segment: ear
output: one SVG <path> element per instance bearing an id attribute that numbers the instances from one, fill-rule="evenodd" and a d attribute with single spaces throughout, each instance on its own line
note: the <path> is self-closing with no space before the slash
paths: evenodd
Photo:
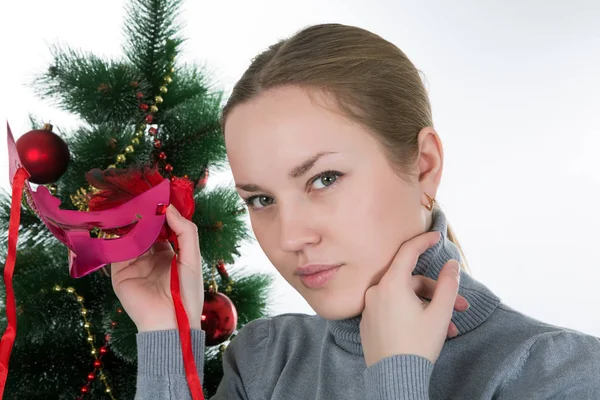
<path id="1" fill-rule="evenodd" d="M 426 192 L 435 197 L 440 183 L 443 169 L 443 147 L 440 139 L 436 131 L 431 127 L 425 127 L 419 132 L 418 137 L 419 152 L 418 161 L 418 167 L 419 185 L 422 191 Z"/>

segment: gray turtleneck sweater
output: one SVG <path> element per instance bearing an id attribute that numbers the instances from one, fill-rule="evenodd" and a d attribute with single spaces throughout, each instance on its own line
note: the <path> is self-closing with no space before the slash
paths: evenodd
<path id="1" fill-rule="evenodd" d="M 359 328 L 360 317 L 330 322 L 318 316 L 290 314 L 256 320 L 244 326 L 228 346 L 223 358 L 224 377 L 213 400 L 314 400 L 337 399 L 351 400 L 450 399 L 600 399 L 600 339 L 574 331 L 550 325 L 528 317 L 503 304 L 489 289 L 466 274 L 462 272 L 459 291 L 472 305 L 466 312 L 455 312 L 452 319 L 459 331 L 459 337 L 447 340 L 435 365 L 424 358 L 413 355 L 396 355 L 382 360 L 367 368 L 363 356 Z M 178 333 L 174 330 L 142 333 L 137 335 L 138 349 L 138 371 L 136 399 L 190 399 L 183 366 Z M 414 273 L 437 279 L 443 265 L 451 258 L 459 259 L 458 249 L 446 237 L 447 222 L 443 212 L 435 210 L 433 229 L 444 233 L 439 243 L 420 257 Z M 200 377 L 203 373 L 204 331 L 192 331 L 193 348 Z M 590 307 L 590 316 L 596 316 L 598 312 Z"/>

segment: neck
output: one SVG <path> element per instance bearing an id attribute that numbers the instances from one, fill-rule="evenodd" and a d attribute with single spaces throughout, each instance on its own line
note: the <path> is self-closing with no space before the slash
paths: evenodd
<path id="1" fill-rule="evenodd" d="M 454 312 L 452 319 L 459 331 L 459 335 L 464 334 L 478 326 L 485 321 L 494 310 L 500 301 L 492 292 L 483 285 L 473 279 L 462 270 L 459 289 L 459 293 L 469 301 L 471 307 L 465 312 Z M 445 215 L 439 208 L 434 208 L 432 215 L 432 225 L 431 230 L 441 232 L 441 239 L 437 244 L 424 252 L 419 258 L 412 275 L 422 275 L 432 279 L 437 280 L 443 266 L 451 259 L 460 260 L 460 252 L 456 245 L 448 239 L 447 230 L 448 225 Z M 330 321 L 328 323 L 329 332 L 332 334 L 337 345 L 354 354 L 363 355 L 359 326 L 361 319 L 360 315 L 349 319 Z"/>

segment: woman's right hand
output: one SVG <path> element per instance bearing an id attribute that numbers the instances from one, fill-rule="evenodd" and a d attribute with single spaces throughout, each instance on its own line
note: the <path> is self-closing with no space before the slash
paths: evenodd
<path id="1" fill-rule="evenodd" d="M 112 263 L 111 272 L 113 288 L 123 307 L 135 324 L 139 332 L 162 330 L 178 329 L 170 287 L 170 273 L 171 263 L 174 253 L 171 245 L 167 242 L 158 242 L 152 248 L 137 259 L 122 262 Z M 201 329 L 201 316 L 204 300 L 204 292 L 200 252 L 197 228 L 195 224 L 181 216 L 175 207 L 171 205 L 167 209 L 166 215 L 167 223 L 177 237 L 180 248 L 177 261 L 182 301 L 190 322 L 190 329 Z"/>
<path id="2" fill-rule="evenodd" d="M 460 278 L 460 266 L 457 260 L 449 260 L 444 266 L 439 274 L 430 303 L 424 304 L 414 291 L 412 284 L 412 273 L 421 254 L 439 242 L 441 233 L 432 231 L 417 236 L 403 243 L 394 257 L 389 268 L 377 284 L 368 288 L 365 294 L 365 305 L 360 324 L 360 334 L 366 363 L 368 367 L 385 358 L 397 355 L 414 355 L 424 357 L 434 365 L 445 342 L 457 298 Z"/>

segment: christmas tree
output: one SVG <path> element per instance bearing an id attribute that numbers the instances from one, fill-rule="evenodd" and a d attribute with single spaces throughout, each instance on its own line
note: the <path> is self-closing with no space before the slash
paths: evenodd
<path id="1" fill-rule="evenodd" d="M 34 86 L 42 98 L 54 100 L 58 106 L 78 116 L 82 124 L 69 133 L 49 126 L 32 117 L 32 131 L 24 135 L 14 132 L 21 150 L 43 152 L 50 156 L 30 182 L 44 184 L 61 201 L 61 209 L 87 211 L 90 198 L 99 191 L 85 177 L 90 170 L 130 169 L 134 166 L 153 166 L 165 178 L 189 179 L 193 182 L 195 209 L 192 219 L 198 227 L 202 253 L 206 299 L 202 325 L 207 334 L 203 385 L 207 398 L 214 393 L 222 377 L 221 354 L 235 333 L 215 331 L 215 323 L 222 313 L 237 314 L 237 330 L 250 321 L 265 315 L 271 277 L 227 268 L 236 260 L 241 243 L 250 237 L 244 218 L 244 209 L 233 188 L 222 186 L 209 190 L 205 188 L 208 172 L 226 166 L 226 156 L 220 121 L 223 93 L 212 88 L 203 70 L 194 65 L 180 65 L 177 60 L 181 50 L 180 0 L 129 0 L 125 25 L 124 56 L 120 59 L 107 59 L 63 46 L 53 48 L 53 64 L 35 80 Z M 68 249 L 53 236 L 24 198 L 21 207 L 21 222 L 13 283 L 17 310 L 17 331 L 4 395 L 5 399 L 134 399 L 136 378 L 136 327 L 120 306 L 112 288 L 109 266 L 78 279 L 69 276 Z M 4 193 L 0 209 L 2 266 L 6 260 L 11 197 Z M 7 325 L 4 301 L 0 321 L 3 332 Z M 226 296 L 234 304 L 229 310 Z M 106 232 L 89 232 L 99 237 Z M 2 300 L 7 295 L 2 285 Z"/>

